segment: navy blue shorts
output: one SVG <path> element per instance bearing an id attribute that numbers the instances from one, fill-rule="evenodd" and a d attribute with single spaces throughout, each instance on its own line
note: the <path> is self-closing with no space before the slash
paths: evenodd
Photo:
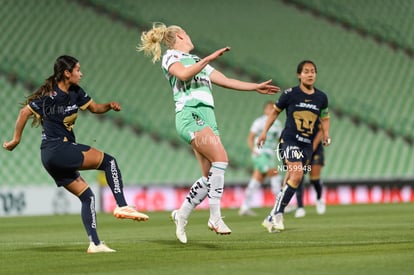
<path id="1" fill-rule="evenodd" d="M 88 151 L 91 147 L 87 145 L 79 144 L 70 142 L 58 141 L 48 141 L 42 143 L 41 150 L 41 158 L 43 166 L 56 182 L 57 186 L 65 186 L 77 179 L 80 175 L 79 171 L 78 171 L 82 164 L 84 159 L 84 152 Z"/>
<path id="2" fill-rule="evenodd" d="M 324 166 L 324 149 L 322 143 L 320 143 L 317 148 L 313 153 L 310 164 L 313 165 L 319 165 Z"/>
<path id="3" fill-rule="evenodd" d="M 280 158 L 286 166 L 286 161 L 291 162 L 301 162 L 303 166 L 307 166 L 311 164 L 310 163 L 312 155 L 312 146 L 311 144 L 307 144 L 295 141 L 282 140 L 279 144 L 278 152 L 279 156 L 279 160 Z"/>

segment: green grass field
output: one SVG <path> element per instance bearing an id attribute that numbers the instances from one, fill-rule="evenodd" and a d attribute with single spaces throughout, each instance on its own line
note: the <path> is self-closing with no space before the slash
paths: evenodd
<path id="1" fill-rule="evenodd" d="M 227 236 L 219 236 L 208 230 L 206 224 L 209 212 L 202 210 L 194 211 L 187 227 L 188 244 L 181 244 L 175 238 L 175 226 L 169 219 L 169 213 L 165 212 L 150 213 L 150 221 L 140 223 L 127 220 L 117 220 L 109 214 L 98 214 L 98 228 L 100 237 L 118 253 L 96 254 L 90 255 L 86 253 L 88 243 L 79 215 L 0 218 L 0 274 L 7 274 L 263 274 L 413 274 L 414 266 L 414 204 L 379 204 L 373 205 L 329 206 L 325 215 L 319 217 L 312 206 L 307 207 L 307 217 L 300 219 L 295 219 L 292 214 L 285 214 L 285 232 L 270 234 L 260 226 L 269 209 L 258 209 L 259 217 L 239 217 L 236 210 L 223 210 L 225 220 L 234 232 Z"/>

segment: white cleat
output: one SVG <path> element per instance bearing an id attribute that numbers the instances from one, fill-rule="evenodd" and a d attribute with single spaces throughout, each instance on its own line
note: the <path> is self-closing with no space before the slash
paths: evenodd
<path id="1" fill-rule="evenodd" d="M 178 240 L 182 243 L 187 243 L 187 238 L 185 230 L 185 226 L 187 225 L 187 220 L 186 220 L 180 215 L 178 210 L 174 210 L 171 214 L 171 219 L 176 225 L 176 236 Z"/>
<path id="2" fill-rule="evenodd" d="M 110 248 L 103 242 L 102 242 L 98 245 L 96 245 L 92 242 L 90 242 L 90 244 L 87 250 L 87 253 L 91 254 L 94 253 L 102 253 L 115 252 L 117 251 Z"/>
<path id="3" fill-rule="evenodd" d="M 316 201 L 316 210 L 317 214 L 321 215 L 325 214 L 326 210 L 326 205 L 324 199 L 320 199 Z"/>
<path id="4" fill-rule="evenodd" d="M 208 224 L 208 228 L 213 231 L 214 231 L 218 234 L 224 235 L 228 235 L 232 232 L 230 228 L 225 224 L 222 218 L 219 218 L 214 221 L 210 219 L 209 218 Z"/>
<path id="5" fill-rule="evenodd" d="M 295 212 L 295 213 L 294 217 L 297 218 L 302 218 L 306 216 L 306 212 L 304 208 L 297 208 Z"/>
<path id="6" fill-rule="evenodd" d="M 270 233 L 274 233 L 273 229 L 272 216 L 267 216 L 269 217 L 266 217 L 262 223 L 262 226 Z"/>
<path id="7" fill-rule="evenodd" d="M 273 225 L 272 228 L 273 232 L 280 232 L 284 230 L 285 228 L 283 222 L 283 214 L 281 213 L 275 214 L 277 215 L 272 216 L 272 221 Z"/>
<path id="8" fill-rule="evenodd" d="M 116 218 L 123 219 L 132 219 L 138 221 L 146 221 L 150 218 L 145 214 L 141 213 L 136 210 L 135 207 L 131 206 L 124 206 L 122 207 L 116 207 L 113 213 L 113 214 Z"/>

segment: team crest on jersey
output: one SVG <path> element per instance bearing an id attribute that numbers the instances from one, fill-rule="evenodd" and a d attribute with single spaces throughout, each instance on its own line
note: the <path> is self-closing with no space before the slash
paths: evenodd
<path id="1" fill-rule="evenodd" d="M 203 126 L 205 123 L 206 122 L 197 115 L 198 114 L 192 113 L 192 116 L 198 126 Z"/>

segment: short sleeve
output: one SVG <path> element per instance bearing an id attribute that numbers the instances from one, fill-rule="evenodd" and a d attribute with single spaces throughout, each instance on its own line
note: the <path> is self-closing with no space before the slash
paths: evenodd
<path id="1" fill-rule="evenodd" d="M 213 67 L 210 65 L 208 63 L 204 69 L 205 70 L 207 75 L 209 75 L 215 70 L 214 67 Z"/>
<path id="2" fill-rule="evenodd" d="M 288 89 L 283 92 L 275 104 L 276 109 L 280 112 L 286 108 L 287 108 L 289 101 L 291 89 Z"/>
<path id="3" fill-rule="evenodd" d="M 175 63 L 180 61 L 180 59 L 179 55 L 174 53 L 174 52 L 167 51 L 165 55 L 163 56 L 162 61 L 162 66 L 164 70 L 168 71 L 170 66 Z"/>
<path id="4" fill-rule="evenodd" d="M 27 105 L 29 108 L 36 117 L 40 117 L 44 115 L 44 109 L 45 109 L 43 105 L 43 101 L 40 99 L 35 99 L 31 101 Z"/>
<path id="5" fill-rule="evenodd" d="M 92 99 L 80 86 L 77 92 L 78 93 L 77 100 L 77 104 L 81 110 L 84 110 L 91 104 L 92 100 Z"/>

